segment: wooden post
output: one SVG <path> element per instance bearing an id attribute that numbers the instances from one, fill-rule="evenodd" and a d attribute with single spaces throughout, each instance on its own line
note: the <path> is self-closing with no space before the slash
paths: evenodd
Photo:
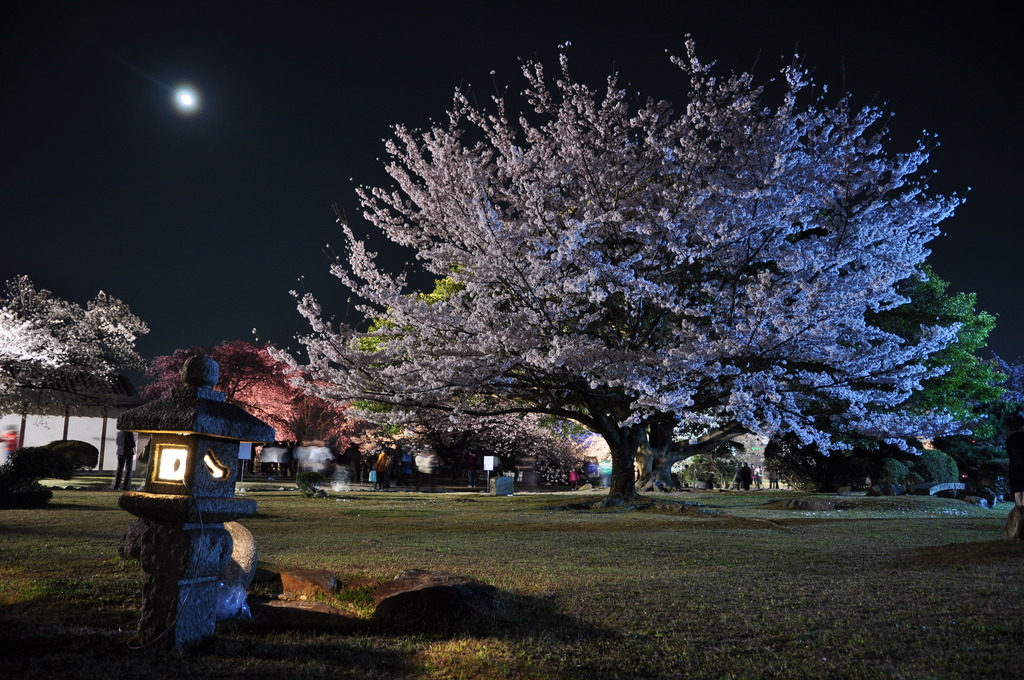
<path id="1" fill-rule="evenodd" d="M 104 406 L 102 413 L 102 419 L 99 452 L 99 457 L 97 469 L 102 471 L 103 467 L 107 427 L 108 408 Z"/>

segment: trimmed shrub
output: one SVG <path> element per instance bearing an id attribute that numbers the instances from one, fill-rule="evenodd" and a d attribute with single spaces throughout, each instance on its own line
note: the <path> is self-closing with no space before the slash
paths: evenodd
<path id="1" fill-rule="evenodd" d="M 99 450 L 94 446 L 86 442 L 74 440 L 59 440 L 48 443 L 46 447 L 67 457 L 72 461 L 73 465 L 76 470 L 85 470 L 94 468 L 98 465 L 99 457 Z"/>
<path id="2" fill-rule="evenodd" d="M 37 508 L 45 506 L 52 496 L 51 490 L 39 484 L 38 480 L 45 478 L 70 479 L 74 472 L 74 463 L 65 455 L 45 447 L 26 447 L 14 451 L 7 462 L 0 469 L 0 508 Z"/>
<path id="3" fill-rule="evenodd" d="M 929 449 L 924 451 L 915 462 L 912 469 L 927 482 L 939 482 L 946 483 L 959 481 L 959 469 L 954 459 L 941 451 Z"/>
<path id="4" fill-rule="evenodd" d="M 321 485 L 327 482 L 326 476 L 319 472 L 315 471 L 306 471 L 298 474 L 296 478 L 296 483 L 301 493 L 311 499 Z"/>
<path id="5" fill-rule="evenodd" d="M 907 465 L 901 461 L 894 458 L 887 458 L 883 461 L 882 470 L 882 475 L 885 480 L 892 484 L 903 484 L 907 478 L 909 473 L 909 469 Z"/>

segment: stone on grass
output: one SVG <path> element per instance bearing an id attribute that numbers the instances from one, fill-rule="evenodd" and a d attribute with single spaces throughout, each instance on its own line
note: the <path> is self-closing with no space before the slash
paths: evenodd
<path id="1" fill-rule="evenodd" d="M 224 527 L 232 537 L 232 549 L 231 558 L 221 572 L 220 580 L 231 588 L 237 586 L 247 590 L 252 582 L 256 570 L 257 560 L 257 550 L 255 540 L 250 531 L 238 522 L 225 522 Z"/>
<path id="2" fill-rule="evenodd" d="M 1024 507 L 1014 506 L 1008 515 L 1005 523 L 1004 538 L 1011 541 L 1018 540 L 1024 540 Z"/>
<path id="3" fill-rule="evenodd" d="M 320 569 L 294 569 L 280 572 L 282 591 L 282 598 L 287 599 L 300 599 L 314 596 L 331 594 L 338 589 L 338 579 L 332 572 Z"/>
<path id="4" fill-rule="evenodd" d="M 994 508 L 997 502 L 1001 501 L 1001 497 L 996 494 L 993 490 L 987 487 L 983 487 L 975 493 L 980 497 L 986 500 L 989 508 Z"/>
<path id="5" fill-rule="evenodd" d="M 491 495 L 502 496 L 513 495 L 513 480 L 511 477 L 501 476 L 490 478 L 489 485 Z"/>
<path id="6" fill-rule="evenodd" d="M 380 585 L 371 596 L 378 603 L 373 618 L 387 620 L 451 620 L 470 615 L 483 615 L 493 610 L 496 603 L 496 588 L 470 577 L 442 572 L 434 572 L 418 569 L 411 569 L 402 572 L 391 581 Z"/>
<path id="7" fill-rule="evenodd" d="M 866 496 L 897 496 L 905 494 L 906 490 L 901 484 L 881 484 L 872 486 L 867 492 Z"/>

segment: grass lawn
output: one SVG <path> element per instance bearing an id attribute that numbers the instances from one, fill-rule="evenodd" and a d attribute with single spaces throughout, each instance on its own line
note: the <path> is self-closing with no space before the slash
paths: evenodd
<path id="1" fill-rule="evenodd" d="M 580 494 L 551 493 L 498 497 L 461 493 L 345 493 L 326 500 L 305 499 L 292 491 L 249 491 L 260 503 L 258 515 L 242 521 L 257 538 L 261 566 L 271 569 L 309 567 L 332 569 L 344 581 L 388 580 L 407 567 L 467 574 L 500 588 L 500 609 L 491 617 L 461 621 L 451 629 L 391 630 L 371 620 L 367 604 L 336 602 L 362 615 L 340 629 L 267 632 L 229 622 L 210 643 L 185 655 L 129 647 L 140 607 L 141 574 L 138 564 L 116 556 L 120 534 L 134 518 L 119 509 L 115 492 L 57 490 L 48 509 L 0 511 L 0 678 L 63 678 L 446 678 L 1017 678 L 1024 672 L 1024 544 L 1001 541 L 1008 503 L 990 511 L 952 500 L 924 497 L 835 499 L 847 507 L 827 513 L 766 509 L 769 500 L 800 496 L 790 491 L 658 494 L 657 500 L 698 502 L 715 513 L 704 517 L 649 511 L 610 512 L 555 509 L 580 500 Z"/>

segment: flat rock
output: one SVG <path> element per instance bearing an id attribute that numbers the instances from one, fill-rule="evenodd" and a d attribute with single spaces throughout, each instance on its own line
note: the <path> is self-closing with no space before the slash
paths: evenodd
<path id="1" fill-rule="evenodd" d="M 329 571 L 320 569 L 293 569 L 280 572 L 282 595 L 285 599 L 296 599 L 318 595 L 326 595 L 335 592 L 338 587 L 338 580 L 335 574 Z"/>
<path id="2" fill-rule="evenodd" d="M 867 492 L 866 496 L 899 496 L 906 493 L 905 487 L 899 484 L 882 484 L 870 487 Z"/>
<path id="3" fill-rule="evenodd" d="M 399 619 L 451 619 L 464 616 L 486 614 L 495 608 L 497 589 L 471 577 L 443 572 L 434 572 L 418 569 L 410 569 L 402 572 L 392 580 L 379 586 L 371 596 L 378 603 L 373 618 L 390 620 Z"/>

